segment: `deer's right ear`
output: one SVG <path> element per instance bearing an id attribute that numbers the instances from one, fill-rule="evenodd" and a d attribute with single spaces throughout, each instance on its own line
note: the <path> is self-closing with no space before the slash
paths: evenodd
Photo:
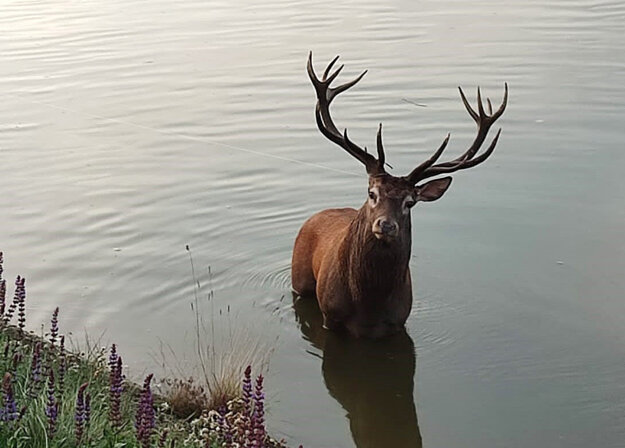
<path id="1" fill-rule="evenodd" d="M 428 182 L 422 185 L 415 187 L 415 191 L 417 196 L 417 201 L 424 201 L 428 202 L 437 200 L 444 194 L 449 187 L 451 183 L 452 179 L 451 177 L 443 177 L 445 178 L 436 179 Z"/>

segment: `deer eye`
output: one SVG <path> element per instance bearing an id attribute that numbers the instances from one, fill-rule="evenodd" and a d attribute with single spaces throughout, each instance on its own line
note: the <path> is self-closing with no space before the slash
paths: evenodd
<path id="1" fill-rule="evenodd" d="M 405 207 L 408 208 L 412 208 L 416 203 L 416 201 L 409 199 L 404 202 Z"/>
<path id="2" fill-rule="evenodd" d="M 368 196 L 370 199 L 375 201 L 376 199 L 376 195 L 373 191 L 369 190 L 368 192 Z"/>

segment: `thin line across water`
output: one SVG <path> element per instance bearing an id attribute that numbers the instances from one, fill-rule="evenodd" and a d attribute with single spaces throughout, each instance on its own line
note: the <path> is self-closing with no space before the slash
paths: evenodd
<path id="1" fill-rule="evenodd" d="M 104 116 L 62 106 L 42 101 L 30 99 L 20 95 L 5 93 L 2 94 L 25 102 L 44 106 L 49 108 L 84 116 L 149 131 L 163 135 L 171 136 L 186 140 L 218 146 L 255 155 L 284 161 L 349 175 L 354 176 L 362 176 L 356 173 L 326 166 L 310 162 L 307 162 L 292 158 L 262 152 L 213 140 L 187 135 L 155 128 L 145 125 L 129 121 Z"/>

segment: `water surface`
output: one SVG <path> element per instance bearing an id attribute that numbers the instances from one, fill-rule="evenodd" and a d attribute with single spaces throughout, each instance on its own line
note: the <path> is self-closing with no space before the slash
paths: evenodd
<path id="1" fill-rule="evenodd" d="M 193 280 L 186 244 L 191 246 L 206 319 L 228 320 L 216 330 L 238 325 L 275 347 L 268 372 L 269 424 L 272 434 L 312 447 L 382 446 L 376 440 L 380 434 L 397 446 L 454 447 L 621 447 L 625 436 L 625 225 L 625 151 L 625 7 L 620 2 L 578 1 L 291 1 L 73 1 L 9 1 L 0 6 L 0 190 L 2 194 L 0 241 L 8 277 L 21 273 L 28 278 L 30 325 L 36 329 L 59 304 L 63 329 L 80 335 L 84 330 L 119 344 L 135 375 L 158 367 L 154 355 L 164 343 L 180 356 L 193 360 Z M 318 69 L 336 54 L 343 55 L 345 79 L 370 69 L 359 85 L 336 101 L 334 116 L 358 143 L 372 147 L 378 122 L 384 122 L 387 157 L 397 174 L 405 174 L 434 150 L 448 131 L 452 133 L 449 157 L 459 154 L 474 137 L 474 124 L 464 110 L 455 87 L 480 87 L 498 103 L 507 80 L 511 99 L 500 125 L 504 129 L 495 155 L 481 167 L 457 175 L 449 192 L 438 203 L 418 205 L 413 213 L 413 272 L 415 301 L 405 334 L 384 344 L 356 344 L 320 332 L 314 307 L 292 304 L 288 279 L 292 242 L 301 223 L 315 211 L 332 206 L 358 206 L 365 200 L 366 178 L 360 164 L 319 135 L 313 119 L 314 95 L 304 70 L 308 51 L 313 49 Z M 215 303 L 204 300 L 212 288 Z"/>

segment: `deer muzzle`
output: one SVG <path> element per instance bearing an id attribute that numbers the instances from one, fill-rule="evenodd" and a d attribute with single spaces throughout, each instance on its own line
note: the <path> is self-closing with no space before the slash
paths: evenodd
<path id="1" fill-rule="evenodd" d="M 393 239 L 398 235 L 399 231 L 399 227 L 398 223 L 394 220 L 386 217 L 380 217 L 374 221 L 372 230 L 377 239 Z"/>

